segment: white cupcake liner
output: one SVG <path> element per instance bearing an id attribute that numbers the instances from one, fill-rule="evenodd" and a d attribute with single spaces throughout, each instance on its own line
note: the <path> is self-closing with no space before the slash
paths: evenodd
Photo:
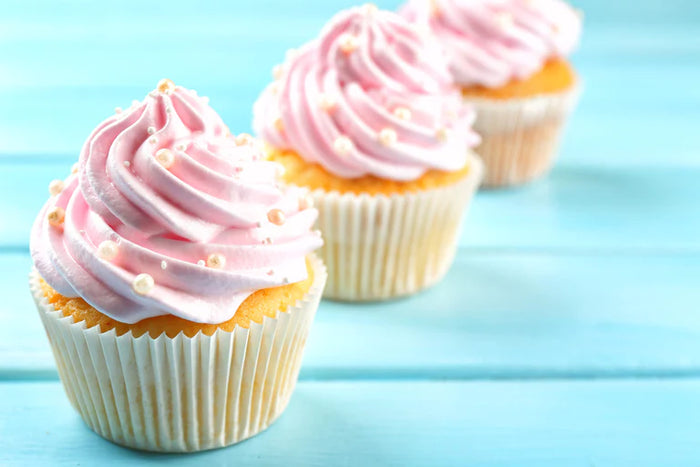
<path id="1" fill-rule="evenodd" d="M 471 169 L 463 179 L 451 185 L 414 193 L 394 194 L 390 196 L 331 192 L 316 190 L 312 192 L 319 215 L 319 227 L 323 233 L 324 243 L 319 254 L 328 268 L 328 282 L 323 297 L 346 301 L 378 301 L 412 294 L 440 282 L 453 263 L 461 224 L 469 204 L 482 179 L 483 165 L 477 156 L 469 158 Z"/>
<path id="2" fill-rule="evenodd" d="M 486 167 L 484 186 L 495 187 L 521 184 L 543 175 L 550 170 L 558 153 L 559 145 L 566 121 L 576 106 L 581 93 L 581 87 L 577 85 L 565 92 L 538 96 L 532 98 L 503 100 L 465 97 L 465 101 L 476 109 L 477 119 L 473 129 L 482 136 L 482 144 L 475 150 L 482 158 Z"/>
<path id="3" fill-rule="evenodd" d="M 211 337 L 200 333 L 190 339 L 182 333 L 171 339 L 164 334 L 155 339 L 146 334 L 136 339 L 129 333 L 117 337 L 115 330 L 102 333 L 97 325 L 87 330 L 85 322 L 74 323 L 72 317 L 65 317 L 46 300 L 41 291 L 38 274 L 34 271 L 30 278 L 30 287 L 46 330 L 68 398 L 90 428 L 103 437 L 118 444 L 137 449 L 164 452 L 192 452 L 222 447 L 242 441 L 266 429 L 285 410 L 297 380 L 306 339 L 326 281 L 326 269 L 320 260 L 314 257 L 312 263 L 316 278 L 307 296 L 274 318 L 265 317 L 262 324 L 251 322 L 249 330 L 238 326 L 231 333 L 219 329 Z"/>

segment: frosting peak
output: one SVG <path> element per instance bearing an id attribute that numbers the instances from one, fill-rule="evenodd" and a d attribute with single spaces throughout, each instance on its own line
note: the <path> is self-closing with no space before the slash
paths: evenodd
<path id="1" fill-rule="evenodd" d="M 478 143 L 478 137 L 469 130 L 475 116 L 472 111 L 463 107 L 458 91 L 452 84 L 447 62 L 436 42 L 396 14 L 367 6 L 344 11 L 335 16 L 323 30 L 319 38 L 292 55 L 282 69 L 278 81 L 269 86 L 256 104 L 254 126 L 265 141 L 278 148 L 293 150 L 308 161 L 321 164 L 325 169 L 343 178 L 355 178 L 368 175 L 395 180 L 415 180 L 430 169 L 457 170 L 465 166 L 468 148 Z"/>
<path id="2" fill-rule="evenodd" d="M 541 68 L 547 60 L 568 55 L 577 47 L 581 31 L 581 17 L 569 4 L 561 0 L 410 0 L 401 12 L 406 18 L 429 29 L 438 39 L 449 55 L 451 71 L 459 84 L 465 86 L 480 85 L 488 87 L 499 87 L 514 79 L 526 79 Z"/>
<path id="3" fill-rule="evenodd" d="M 155 92 L 99 125 L 85 143 L 76 172 L 60 186 L 52 184 L 53 195 L 37 218 L 32 232 L 31 249 L 36 268 L 49 285 L 66 297 L 80 296 L 104 314 L 127 324 L 168 313 L 195 322 L 215 324 L 229 320 L 243 301 L 255 291 L 306 279 L 306 255 L 321 245 L 320 237 L 310 231 L 318 213 L 313 209 L 300 209 L 300 200 L 305 195 L 297 189 L 283 189 L 276 185 L 280 167 L 263 159 L 262 147 L 248 138 L 234 138 L 213 109 L 197 94 L 163 79 Z M 267 215 L 272 211 L 282 213 L 283 223 L 272 223 Z"/>

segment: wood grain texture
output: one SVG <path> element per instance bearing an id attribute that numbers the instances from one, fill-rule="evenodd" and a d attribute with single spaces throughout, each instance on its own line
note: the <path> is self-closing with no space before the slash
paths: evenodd
<path id="1" fill-rule="evenodd" d="M 0 383 L 0 438 L 7 449 L 0 450 L 0 465 L 105 465 L 176 463 L 180 465 L 433 466 L 453 465 L 594 466 L 698 465 L 700 458 L 696 443 L 700 433 L 700 380 L 613 382 L 606 381 L 513 383 L 509 382 L 414 382 L 410 383 L 372 382 L 300 383 L 285 414 L 268 431 L 235 447 L 193 455 L 165 456 L 131 451 L 102 440 L 85 426 L 69 404 L 59 383 Z"/>

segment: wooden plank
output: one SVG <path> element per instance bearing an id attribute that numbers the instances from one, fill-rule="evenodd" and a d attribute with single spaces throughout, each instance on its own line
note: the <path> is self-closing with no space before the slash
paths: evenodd
<path id="1" fill-rule="evenodd" d="M 515 465 L 531 466 L 652 465 L 698 465 L 700 458 L 696 443 L 700 433 L 700 380 L 651 381 L 529 382 L 411 382 L 300 382 L 285 414 L 264 433 L 235 447 L 191 455 L 157 455 L 123 449 L 98 437 L 85 426 L 69 404 L 58 383 L 0 383 L 0 438 L 3 442 L 0 458 L 1 465 L 101 465 L 105 458 L 112 464 L 152 464 L 170 461 L 182 465 L 301 465 L 316 466 L 339 465 L 353 466 Z"/>
<path id="2" fill-rule="evenodd" d="M 696 286 L 700 271 L 700 254 L 656 255 L 618 255 L 478 254 L 463 249 L 454 267 L 442 284 L 418 296 L 383 304 L 358 305 L 322 302 L 306 352 L 302 378 L 505 378 L 631 376 L 700 374 L 700 289 Z M 1 256 L 0 283 L 0 322 L 0 377 L 55 377 L 53 359 L 25 283 L 31 260 L 24 254 L 6 254 Z"/>
<path id="3" fill-rule="evenodd" d="M 520 189 L 480 192 L 467 219 L 460 243 L 463 247 L 479 250 L 510 249 L 530 249 L 563 251 L 632 249 L 674 251 L 700 249 L 700 206 L 696 201 L 700 196 L 700 168 L 634 168 L 581 166 L 577 167 L 558 167 L 550 178 Z M 0 223 L 0 247 L 13 246 L 24 249 L 28 246 L 28 233 L 36 215 L 48 196 L 47 187 L 51 179 L 65 177 L 74 159 L 57 162 L 0 164 L 0 210 L 4 216 Z"/>

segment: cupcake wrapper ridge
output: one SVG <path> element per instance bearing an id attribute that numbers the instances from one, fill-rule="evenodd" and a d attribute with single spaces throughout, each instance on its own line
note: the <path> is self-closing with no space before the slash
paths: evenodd
<path id="1" fill-rule="evenodd" d="M 51 344 L 60 376 L 69 399 L 89 427 L 101 436 L 118 444 L 137 449 L 162 452 L 192 452 L 222 447 L 242 441 L 266 429 L 285 410 L 297 380 L 306 339 L 319 303 L 326 278 L 326 270 L 321 261 L 314 256 L 312 263 L 315 273 L 314 283 L 305 297 L 275 318 L 264 317 L 262 324 L 251 322 L 249 330 L 238 326 L 231 333 L 219 329 L 211 337 L 200 333 L 191 338 L 181 334 L 171 339 L 164 334 L 155 339 L 146 334 L 135 339 L 130 332 L 119 337 L 114 330 L 101 333 L 98 325 L 87 329 L 85 322 L 75 323 L 47 302 L 41 291 L 38 274 L 34 271 L 30 277 L 30 287 Z"/>
<path id="2" fill-rule="evenodd" d="M 521 99 L 501 100 L 477 98 L 465 98 L 465 102 L 475 107 L 478 116 L 474 126 L 475 131 L 481 135 L 482 141 L 476 152 L 481 155 L 486 168 L 484 183 L 484 187 L 502 187 L 522 184 L 544 175 L 550 171 L 558 154 L 560 142 L 569 116 L 577 105 L 581 92 L 581 87 L 577 85 L 570 90 L 561 93 Z"/>
<path id="3" fill-rule="evenodd" d="M 469 158 L 471 169 L 465 177 L 454 184 L 415 193 L 376 195 L 329 192 L 320 189 L 312 192 L 319 215 L 318 225 L 324 235 L 324 244 L 319 253 L 328 269 L 328 283 L 323 297 L 346 301 L 378 301 L 409 295 L 436 284 L 444 277 L 454 260 L 462 221 L 482 178 L 483 165 L 477 156 Z"/>

